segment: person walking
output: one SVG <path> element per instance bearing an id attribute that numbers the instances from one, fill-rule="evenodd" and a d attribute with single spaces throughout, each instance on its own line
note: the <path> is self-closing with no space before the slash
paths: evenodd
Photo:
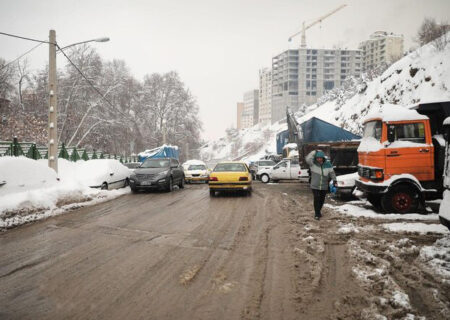
<path id="1" fill-rule="evenodd" d="M 325 199 L 327 193 L 329 188 L 329 183 L 332 179 L 334 185 L 336 185 L 336 175 L 334 171 L 333 167 L 330 161 L 326 159 L 323 151 L 319 150 L 314 150 L 308 154 L 305 159 L 306 163 L 309 165 L 310 179 L 310 188 L 312 189 L 314 200 L 315 219 L 318 220 L 321 218 L 321 210 L 323 206 Z"/>

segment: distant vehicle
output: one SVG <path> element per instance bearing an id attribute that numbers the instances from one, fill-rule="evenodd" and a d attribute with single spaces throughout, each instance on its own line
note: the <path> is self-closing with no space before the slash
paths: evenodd
<path id="1" fill-rule="evenodd" d="M 444 174 L 444 179 L 443 184 L 445 189 L 442 202 L 441 203 L 439 211 L 439 217 L 441 224 L 445 225 L 450 231 L 450 117 L 447 117 L 443 123 L 444 131 L 444 137 L 446 142 L 445 157 Z"/>
<path id="2" fill-rule="evenodd" d="M 337 196 L 342 199 L 347 199 L 352 198 L 353 191 L 355 190 L 355 183 L 358 178 L 359 177 L 357 172 L 353 173 L 352 173 L 344 175 L 340 175 L 336 177 L 337 182 L 336 191 L 336 196 Z"/>
<path id="3" fill-rule="evenodd" d="M 99 188 L 108 190 L 125 187 L 129 185 L 131 171 L 117 160 L 111 159 L 96 159 L 83 162 L 77 168 L 77 179 L 88 186 L 94 188 Z"/>
<path id="4" fill-rule="evenodd" d="M 243 191 L 247 193 L 247 195 L 251 195 L 252 189 L 252 179 L 250 171 L 247 165 L 243 162 L 233 162 L 221 162 L 217 164 L 213 170 L 210 175 L 209 182 L 210 196 L 215 196 L 216 191 Z"/>
<path id="5" fill-rule="evenodd" d="M 127 163 L 123 163 L 123 165 L 130 169 L 130 170 L 135 171 L 133 170 L 137 168 L 143 163 L 139 162 L 131 162 Z"/>
<path id="6" fill-rule="evenodd" d="M 259 171 L 265 169 L 269 169 L 274 166 L 275 166 L 276 163 L 274 161 L 270 160 L 258 160 L 253 162 L 252 162 L 249 167 L 250 171 L 252 174 L 252 179 L 255 180 L 259 180 L 260 176 L 260 174 L 258 174 Z"/>
<path id="7" fill-rule="evenodd" d="M 173 190 L 173 186 L 178 184 L 179 188 L 184 188 L 185 179 L 183 170 L 178 161 L 173 158 L 149 158 L 144 161 L 140 167 L 136 169 L 130 177 L 130 186 L 132 191 L 136 192 L 140 190 L 161 189 L 165 190 L 169 192 Z"/>
<path id="8" fill-rule="evenodd" d="M 294 159 L 284 159 L 278 163 L 274 166 L 270 168 L 266 169 L 262 169 L 258 171 L 258 175 L 259 175 L 262 182 L 265 183 L 272 181 L 276 182 L 280 180 L 298 180 L 302 178 L 308 177 L 309 174 L 307 169 L 302 169 L 299 164 L 298 160 Z"/>
<path id="9" fill-rule="evenodd" d="M 209 180 L 209 170 L 208 170 L 206 165 L 203 161 L 197 160 L 189 160 L 183 164 L 185 179 L 186 183 L 196 182 L 200 182 L 207 183 Z"/>
<path id="10" fill-rule="evenodd" d="M 443 137 L 444 130 L 443 121 L 450 116 L 450 101 L 443 102 L 423 103 L 407 108 L 396 105 L 384 105 L 378 113 L 368 116 L 364 122 L 364 136 L 358 149 L 359 161 L 359 178 L 356 182 L 357 188 L 365 193 L 370 203 L 386 212 L 406 213 L 416 212 L 420 205 L 424 207 L 424 201 L 442 198 L 445 151 L 445 141 Z"/>

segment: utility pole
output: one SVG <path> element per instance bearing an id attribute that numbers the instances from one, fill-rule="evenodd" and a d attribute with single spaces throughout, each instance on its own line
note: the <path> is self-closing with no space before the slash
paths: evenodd
<path id="1" fill-rule="evenodd" d="M 58 149 L 57 126 L 57 86 L 56 63 L 56 34 L 55 30 L 50 30 L 49 37 L 49 94 L 48 135 L 49 139 L 48 144 L 48 166 L 54 169 L 58 174 L 58 154 L 57 156 Z"/>

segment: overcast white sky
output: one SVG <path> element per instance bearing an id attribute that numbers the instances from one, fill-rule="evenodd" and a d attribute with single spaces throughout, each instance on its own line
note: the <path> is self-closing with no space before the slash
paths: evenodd
<path id="1" fill-rule="evenodd" d="M 308 47 L 327 48 L 337 44 L 355 50 L 359 42 L 366 39 L 373 31 L 384 30 L 405 35 L 405 49 L 415 45 L 412 39 L 424 17 L 433 17 L 440 21 L 450 21 L 450 0 L 241 0 L 165 0 L 129 0 L 125 1 L 101 0 L 38 0 L 0 0 L 0 31 L 46 40 L 50 29 L 55 28 L 59 44 L 65 45 L 102 36 L 110 36 L 111 42 L 93 44 L 104 59 L 124 59 L 137 79 L 142 79 L 145 74 L 176 70 L 197 99 L 204 128 L 203 138 L 208 139 L 223 136 L 225 128 L 236 125 L 236 102 L 241 101 L 243 92 L 258 87 L 258 69 L 271 66 L 271 57 L 287 49 L 299 47 L 299 37 L 289 45 L 287 38 L 300 29 L 302 21 L 310 22 L 344 3 L 348 6 L 309 30 L 306 35 Z M 0 57 L 10 61 L 34 46 L 32 42 L 0 36 Z M 42 46 L 29 55 L 29 63 L 36 68 L 42 67 L 48 58 L 48 49 Z M 60 57 L 58 63 L 61 68 L 66 62 Z"/>

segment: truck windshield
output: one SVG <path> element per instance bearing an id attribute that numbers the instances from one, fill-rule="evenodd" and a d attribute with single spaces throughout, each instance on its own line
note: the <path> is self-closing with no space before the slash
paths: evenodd
<path id="1" fill-rule="evenodd" d="M 169 167 L 169 160 L 165 159 L 148 159 L 144 161 L 144 162 L 141 166 L 141 168 L 164 168 Z"/>
<path id="2" fill-rule="evenodd" d="M 381 140 L 382 124 L 382 122 L 380 121 L 369 121 L 371 122 L 367 122 L 364 126 L 364 131 L 363 138 L 367 138 L 370 137 L 374 138 L 379 141 Z"/>

